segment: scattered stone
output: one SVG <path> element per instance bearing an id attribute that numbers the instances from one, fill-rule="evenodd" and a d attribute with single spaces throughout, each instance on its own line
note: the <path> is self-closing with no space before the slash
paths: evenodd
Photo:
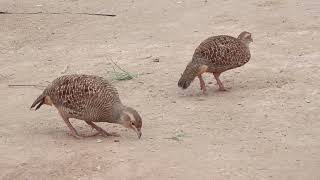
<path id="1" fill-rule="evenodd" d="M 153 62 L 160 62 L 160 59 L 159 58 L 155 58 L 154 57 Z"/>
<path id="2" fill-rule="evenodd" d="M 103 141 L 101 139 L 97 139 L 96 141 L 97 143 L 101 143 Z"/>
<path id="3" fill-rule="evenodd" d="M 307 103 L 311 103 L 312 102 L 308 99 L 305 99 L 306 104 Z"/>

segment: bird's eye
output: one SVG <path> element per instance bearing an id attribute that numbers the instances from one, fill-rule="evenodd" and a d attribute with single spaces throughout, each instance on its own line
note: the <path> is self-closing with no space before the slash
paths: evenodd
<path id="1" fill-rule="evenodd" d="M 130 122 L 132 123 L 130 124 L 134 126 L 134 122 Z"/>

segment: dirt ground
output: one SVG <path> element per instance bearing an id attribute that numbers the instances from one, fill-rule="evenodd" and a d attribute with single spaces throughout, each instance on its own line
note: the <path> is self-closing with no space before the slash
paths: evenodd
<path id="1" fill-rule="evenodd" d="M 16 14 L 8 15 L 0 14 L 0 158 L 0 179 L 133 179 L 213 179 L 218 180 L 231 179 L 236 180 L 263 179 L 286 180 L 300 179 L 316 180 L 320 179 L 320 58 L 320 0 L 207 0 L 163 0 L 159 1 L 135 0 L 94 1 L 82 0 L 34 0 L 30 1 L 0 0 L 0 11 L 18 12 L 113 13 L 116 17 L 93 16 L 74 14 L 38 14 L 34 15 Z M 119 133 L 121 137 L 104 138 L 100 136 L 79 140 L 74 139 L 55 109 L 46 105 L 36 112 L 29 110 L 30 105 L 41 92 L 42 87 L 7 87 L 11 84 L 30 84 L 45 85 L 62 74 L 81 73 L 94 74 L 111 79 L 112 66 L 110 59 L 115 60 L 120 66 L 139 77 L 132 80 L 114 82 L 124 103 L 138 110 L 143 118 L 142 139 L 138 140 L 136 134 L 117 125 L 105 123 L 98 124 L 110 131 Z M 252 58 L 245 66 L 224 73 L 221 78 L 227 87 L 232 88 L 227 92 L 218 92 L 212 75 L 205 75 L 209 93 L 206 97 L 200 93 L 198 80 L 194 81 L 190 88 L 184 91 L 177 87 L 177 82 L 186 65 L 191 59 L 194 50 L 202 40 L 212 35 L 226 34 L 236 36 L 243 30 L 251 32 L 254 41 L 251 45 Z M 95 132 L 83 122 L 78 120 L 71 121 L 81 133 L 89 134 Z"/>

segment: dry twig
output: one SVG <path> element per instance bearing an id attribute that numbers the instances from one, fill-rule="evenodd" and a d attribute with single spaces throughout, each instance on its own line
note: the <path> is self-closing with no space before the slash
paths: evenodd
<path id="1" fill-rule="evenodd" d="M 30 15 L 43 14 L 55 15 L 66 14 L 77 14 L 82 15 L 99 16 L 108 16 L 112 17 L 117 16 L 113 14 L 97 13 L 79 13 L 63 12 L 62 13 L 56 12 L 40 12 L 42 11 L 38 12 L 12 12 L 0 11 L 0 15 L 3 14 L 9 14 L 7 15 L 14 14 Z"/>
<path id="2" fill-rule="evenodd" d="M 47 86 L 32 84 L 9 84 L 8 87 L 45 87 Z"/>

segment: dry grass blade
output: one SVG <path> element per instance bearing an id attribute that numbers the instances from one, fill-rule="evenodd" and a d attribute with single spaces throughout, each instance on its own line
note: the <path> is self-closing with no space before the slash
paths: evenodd
<path id="1" fill-rule="evenodd" d="M 137 76 L 128 72 L 122 68 L 115 62 L 111 59 L 110 60 L 112 63 L 113 73 L 112 71 L 113 77 L 113 79 L 119 81 L 131 80 L 132 79 L 136 77 Z"/>

